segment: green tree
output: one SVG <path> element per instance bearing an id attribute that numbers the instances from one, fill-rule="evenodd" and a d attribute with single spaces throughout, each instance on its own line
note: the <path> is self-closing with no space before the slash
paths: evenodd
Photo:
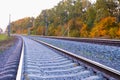
<path id="1" fill-rule="evenodd" d="M 96 17 L 95 21 L 98 22 L 103 18 L 108 17 L 106 16 L 110 16 L 110 14 L 108 10 L 107 4 L 105 3 L 107 3 L 106 0 L 97 0 L 95 5 L 96 11 Z"/>
<path id="2" fill-rule="evenodd" d="M 92 7 L 88 8 L 86 15 L 87 13 L 87 22 L 86 23 L 90 31 L 91 29 L 94 25 L 94 22 L 96 18 L 96 10 L 94 6 L 90 6 Z"/>

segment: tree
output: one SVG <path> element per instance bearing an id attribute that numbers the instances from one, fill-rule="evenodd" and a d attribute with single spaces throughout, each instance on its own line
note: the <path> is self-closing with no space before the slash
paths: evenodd
<path id="1" fill-rule="evenodd" d="M 32 34 L 45 35 L 45 34 L 48 29 L 48 33 L 46 33 L 50 36 L 63 36 L 61 35 L 67 36 L 69 35 L 73 37 L 106 37 L 106 36 L 110 38 L 118 38 L 120 35 L 120 0 L 96 0 L 96 3 L 91 4 L 90 1 L 91 0 L 63 0 L 59 2 L 58 5 L 50 9 L 46 9 L 41 12 L 35 19 L 35 23 L 34 27 L 30 21 L 32 19 L 31 17 L 27 17 L 13 22 L 11 24 L 13 33 L 26 33 L 26 35 L 29 27 L 30 29 Z M 47 28 L 46 26 L 47 23 Z"/>
<path id="2" fill-rule="evenodd" d="M 104 18 L 98 23 L 94 26 L 90 33 L 90 36 L 93 37 L 101 37 L 112 38 L 116 38 L 117 37 L 117 33 L 119 28 L 119 26 L 116 22 L 116 18 L 114 17 L 109 17 L 111 16 Z"/>
<path id="3" fill-rule="evenodd" d="M 89 8 L 88 9 L 86 15 L 87 13 L 87 22 L 86 23 L 90 31 L 92 27 L 93 27 L 95 19 L 96 19 L 96 11 L 94 5 Z"/>
<path id="4" fill-rule="evenodd" d="M 11 29 L 13 33 L 17 33 L 22 34 L 22 33 L 25 34 L 26 32 L 26 30 L 30 27 L 32 27 L 32 23 L 29 21 L 33 18 L 27 17 L 20 19 L 11 23 Z M 25 33 L 24 33 L 24 32 L 25 32 Z"/>
<path id="5" fill-rule="evenodd" d="M 95 5 L 96 11 L 96 17 L 95 21 L 98 22 L 103 18 L 108 17 L 106 16 L 110 16 L 110 14 L 108 10 L 108 7 L 106 3 L 107 3 L 106 0 L 97 0 Z"/>
<path id="6" fill-rule="evenodd" d="M 84 24 L 84 22 L 80 18 L 77 18 L 75 19 L 75 22 L 74 22 L 74 19 L 72 19 L 68 22 L 68 25 L 66 29 L 68 29 L 69 26 L 69 29 L 70 29 L 70 36 L 72 36 L 72 37 L 80 37 L 81 36 L 81 37 L 87 37 L 88 36 L 88 32 L 87 32 L 87 25 L 86 24 Z M 73 23 L 74 22 L 74 23 Z"/>
<path id="7" fill-rule="evenodd" d="M 80 37 L 85 37 L 83 38 L 87 37 L 85 38 L 89 37 L 88 34 L 89 36 L 88 29 L 88 28 L 86 24 L 83 24 L 83 26 L 80 31 Z"/>

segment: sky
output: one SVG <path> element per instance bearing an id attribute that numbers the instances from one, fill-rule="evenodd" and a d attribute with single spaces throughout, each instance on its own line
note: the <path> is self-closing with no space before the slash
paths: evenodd
<path id="1" fill-rule="evenodd" d="M 40 13 L 42 10 L 47 9 L 53 8 L 55 6 L 61 1 L 63 0 L 0 0 L 0 28 L 2 28 L 5 32 L 6 27 L 9 23 L 9 15 L 11 15 L 11 22 L 25 17 L 37 17 Z"/>

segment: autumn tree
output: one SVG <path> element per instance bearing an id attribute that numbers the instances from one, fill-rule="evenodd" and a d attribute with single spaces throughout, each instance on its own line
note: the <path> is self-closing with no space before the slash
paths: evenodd
<path id="1" fill-rule="evenodd" d="M 11 29 L 13 33 L 20 33 L 18 34 L 24 33 L 22 34 L 26 33 L 26 29 L 27 31 L 28 27 L 32 27 L 32 22 L 29 21 L 34 18 L 27 17 L 26 18 L 20 19 L 11 23 Z"/>
<path id="2" fill-rule="evenodd" d="M 117 36 L 117 34 L 119 26 L 116 22 L 116 18 L 114 17 L 109 17 L 111 16 L 104 18 L 100 21 L 100 22 L 95 25 L 95 28 L 94 26 L 90 34 L 91 37 L 105 37 L 108 38 L 106 37 L 111 38 L 116 38 Z"/>
<path id="3" fill-rule="evenodd" d="M 30 28 L 31 34 L 44 35 L 45 35 L 47 31 L 47 35 L 52 36 L 63 36 L 80 37 L 98 37 L 115 38 L 119 38 L 120 34 L 120 0 L 96 0 L 96 3 L 90 3 L 90 0 L 61 0 L 57 5 L 50 9 L 46 9 L 41 11 L 41 12 L 34 20 L 34 26 L 31 25 L 33 24 L 29 21 L 34 18 L 28 17 L 21 19 L 18 20 L 11 23 L 12 32 L 15 33 L 23 33 L 27 34 L 29 26 Z"/>

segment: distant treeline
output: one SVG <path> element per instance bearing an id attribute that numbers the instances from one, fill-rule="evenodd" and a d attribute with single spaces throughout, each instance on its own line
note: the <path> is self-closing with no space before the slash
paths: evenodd
<path id="1" fill-rule="evenodd" d="M 36 18 L 31 17 L 27 17 L 13 22 L 11 23 L 12 33 L 27 34 L 30 28 L 30 33 L 34 35 L 40 35 L 57 36 L 61 36 L 80 37 L 85 37 L 108 38 L 120 38 L 120 0 L 96 0 L 96 2 L 92 4 L 91 3 L 89 0 L 64 0 L 60 2 L 59 1 L 58 5 L 50 9 L 43 10 Z"/>

